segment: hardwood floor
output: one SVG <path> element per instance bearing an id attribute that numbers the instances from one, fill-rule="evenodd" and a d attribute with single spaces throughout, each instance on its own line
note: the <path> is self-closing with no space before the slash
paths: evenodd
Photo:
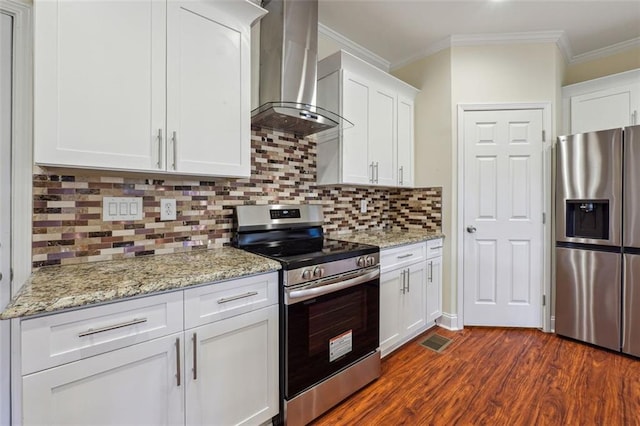
<path id="1" fill-rule="evenodd" d="M 313 426 L 336 425 L 604 425 L 640 425 L 640 360 L 596 348 L 531 329 L 515 329 L 469 327 L 457 333 L 439 328 L 431 330 L 382 360 L 382 377 L 315 421 Z M 419 345 L 433 331 L 445 337 L 453 338 L 453 342 L 440 354 Z"/>

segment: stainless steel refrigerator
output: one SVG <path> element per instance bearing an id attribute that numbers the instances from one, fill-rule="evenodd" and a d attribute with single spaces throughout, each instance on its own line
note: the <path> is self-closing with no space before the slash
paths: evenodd
<path id="1" fill-rule="evenodd" d="M 558 334 L 636 356 L 640 355 L 640 125 L 624 128 L 559 137 L 557 148 L 556 179 L 556 306 L 555 329 Z"/>

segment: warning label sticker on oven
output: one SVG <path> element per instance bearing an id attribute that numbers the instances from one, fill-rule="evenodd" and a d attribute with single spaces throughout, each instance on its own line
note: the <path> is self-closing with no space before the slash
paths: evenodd
<path id="1" fill-rule="evenodd" d="M 329 348 L 330 362 L 334 361 L 346 354 L 352 351 L 352 329 L 329 340 Z"/>

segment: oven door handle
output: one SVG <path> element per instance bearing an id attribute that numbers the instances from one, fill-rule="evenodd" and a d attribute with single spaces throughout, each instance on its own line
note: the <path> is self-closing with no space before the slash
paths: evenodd
<path id="1" fill-rule="evenodd" d="M 344 280 L 340 280 L 333 284 L 328 284 L 308 289 L 294 290 L 289 292 L 287 296 L 289 300 L 294 299 L 306 299 L 331 293 L 347 288 L 365 283 L 372 280 L 379 278 L 379 270 L 376 266 L 375 270 L 374 270 L 350 279 Z"/>

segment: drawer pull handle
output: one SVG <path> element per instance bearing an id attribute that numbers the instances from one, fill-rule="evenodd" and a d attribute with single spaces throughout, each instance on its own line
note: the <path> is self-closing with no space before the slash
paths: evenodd
<path id="1" fill-rule="evenodd" d="M 103 327 L 96 329 L 88 329 L 87 331 L 79 333 L 77 337 L 84 337 L 112 330 L 130 326 L 139 324 L 147 322 L 147 318 L 142 318 L 138 319 L 134 319 L 130 321 L 118 324 Z"/>
<path id="2" fill-rule="evenodd" d="M 225 298 L 220 298 L 216 303 L 221 304 L 248 297 L 254 296 L 258 294 L 258 292 L 254 291 L 253 291 L 243 294 L 229 297 Z"/>
<path id="3" fill-rule="evenodd" d="M 440 246 L 430 247 L 428 248 L 432 250 L 444 248 L 443 247 L 441 244 Z"/>
<path id="4" fill-rule="evenodd" d="M 397 256 L 398 259 L 402 259 L 407 258 L 413 256 L 413 253 L 410 253 L 408 254 Z"/>

